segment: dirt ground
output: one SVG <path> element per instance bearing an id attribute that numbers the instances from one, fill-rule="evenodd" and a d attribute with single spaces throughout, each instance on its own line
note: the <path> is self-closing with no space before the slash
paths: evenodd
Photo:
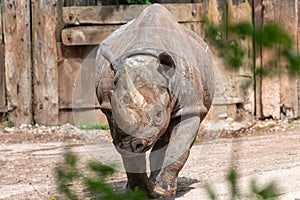
<path id="1" fill-rule="evenodd" d="M 263 185 L 268 182 L 275 181 L 280 189 L 279 199 L 293 200 L 300 199 L 300 120 L 296 121 L 274 121 L 254 122 L 246 127 L 231 131 L 224 131 L 217 137 L 201 137 L 192 148 L 190 156 L 179 177 L 177 194 L 173 199 L 208 199 L 205 190 L 205 184 L 210 184 L 216 191 L 219 199 L 229 199 L 229 194 L 225 177 L 229 169 L 233 165 L 237 167 L 239 174 L 239 186 L 245 194 L 248 190 L 251 179 L 257 180 L 259 184 Z M 90 130 L 82 130 L 70 125 L 53 127 L 35 126 L 23 126 L 19 128 L 0 128 L 0 199 L 12 200 L 35 199 L 49 199 L 53 197 L 57 199 L 64 199 L 58 194 L 55 182 L 54 169 L 62 160 L 63 151 L 66 147 L 70 148 L 80 156 L 80 168 L 84 169 L 87 161 L 97 159 L 105 163 L 116 162 L 115 157 L 116 153 L 112 147 L 108 131 Z M 110 181 L 113 187 L 120 191 L 124 190 L 126 182 L 125 174 L 120 166 L 119 170 Z"/>

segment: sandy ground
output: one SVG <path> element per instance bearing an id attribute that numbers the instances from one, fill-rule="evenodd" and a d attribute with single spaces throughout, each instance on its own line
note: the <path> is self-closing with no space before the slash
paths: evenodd
<path id="1" fill-rule="evenodd" d="M 229 169 L 233 165 L 237 167 L 239 172 L 239 186 L 245 194 L 252 179 L 257 180 L 259 184 L 263 185 L 271 181 L 276 181 L 280 189 L 279 199 L 293 200 L 300 199 L 300 126 L 295 126 L 291 129 L 287 129 L 288 124 L 283 128 L 282 124 L 272 123 L 274 127 L 263 126 L 263 133 L 249 135 L 236 138 L 227 137 L 196 143 L 193 147 L 189 158 L 179 177 L 177 195 L 172 199 L 189 200 L 208 199 L 205 190 L 205 184 L 209 184 L 217 191 L 219 199 L 229 199 L 228 189 L 225 177 Z M 80 160 L 79 167 L 84 170 L 87 160 L 97 159 L 106 162 L 115 162 L 115 154 L 111 145 L 108 132 L 90 131 L 84 131 L 74 127 L 67 125 L 60 127 L 24 127 L 20 129 L 8 128 L 0 133 L 0 199 L 31 199 L 49 199 L 54 196 L 57 200 L 62 198 L 57 191 L 54 174 L 54 169 L 63 159 L 62 155 L 65 147 L 70 148 L 79 155 Z M 122 191 L 126 183 L 125 173 L 120 170 L 109 180 L 116 189 Z"/>

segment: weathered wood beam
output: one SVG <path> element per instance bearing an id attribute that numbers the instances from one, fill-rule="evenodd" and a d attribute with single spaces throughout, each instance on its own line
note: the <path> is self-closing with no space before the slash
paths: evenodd
<path id="1" fill-rule="evenodd" d="M 300 51 L 300 14 L 299 10 L 300 6 L 300 1 L 296 1 L 298 2 L 298 8 L 297 6 L 298 10 L 297 11 L 298 15 L 297 20 L 298 18 L 297 27 L 297 51 L 299 55 Z M 298 78 L 298 87 L 297 91 L 298 95 L 298 109 L 297 116 L 300 117 L 300 78 Z"/>
<path id="2" fill-rule="evenodd" d="M 32 6 L 32 33 L 33 59 L 34 77 L 33 81 L 34 85 L 34 114 L 35 122 L 39 124 L 50 125 L 58 124 L 58 115 L 59 111 L 58 104 L 58 75 L 57 60 L 56 37 L 56 33 L 57 5 L 55 1 L 41 0 L 31 0 Z"/>
<path id="3" fill-rule="evenodd" d="M 1 107 L 0 105 L 0 113 L 7 113 L 8 111 L 6 107 Z"/>
<path id="4" fill-rule="evenodd" d="M 92 108 L 99 107 L 99 104 L 96 98 L 94 82 L 94 74 L 95 68 L 94 63 L 97 50 L 97 47 L 91 46 L 87 46 L 69 47 L 64 45 L 60 43 L 57 43 L 58 56 L 59 64 L 58 62 L 59 74 L 59 109 L 67 109 Z M 70 92 L 70 88 L 72 89 Z"/>
<path id="5" fill-rule="evenodd" d="M 0 3 L 0 44 L 3 44 L 3 19 L 2 14 L 3 16 L 2 12 L 3 2 L 2 0 Z"/>
<path id="6" fill-rule="evenodd" d="M 253 79 L 254 75 L 253 74 L 253 63 L 252 54 L 253 56 L 252 38 L 246 38 L 242 40 L 239 39 L 238 42 L 244 50 L 247 55 L 243 58 L 242 65 L 240 69 L 234 73 L 235 78 L 234 79 L 235 84 L 234 85 L 235 93 L 235 97 L 242 100 L 243 108 L 247 111 L 254 113 L 254 99 L 252 99 L 254 95 L 253 84 L 254 84 Z M 228 16 L 227 16 L 229 25 L 230 24 L 247 23 L 252 24 L 252 8 L 249 1 L 239 2 L 234 3 L 234 0 L 228 0 L 228 4 L 227 8 Z M 247 87 L 245 87 L 245 84 L 251 84 Z M 229 36 L 234 38 L 235 36 Z"/>
<path id="7" fill-rule="evenodd" d="M 281 114 L 281 118 L 289 118 L 289 119 L 298 117 L 298 82 L 300 78 L 290 78 L 287 67 L 285 62 L 282 62 L 281 65 L 282 72 L 280 76 L 280 103 L 282 113 Z M 298 1 L 282 0 L 280 1 L 278 0 L 278 4 L 277 21 L 287 32 L 293 39 L 295 41 L 297 41 L 298 25 L 297 26 L 298 20 Z M 297 45 L 298 44 L 294 43 L 293 48 L 296 53 L 297 50 Z"/>
<path id="8" fill-rule="evenodd" d="M 6 107 L 6 103 L 5 90 L 5 69 L 4 52 L 4 45 L 2 44 L 0 44 L 0 109 Z"/>
<path id="9" fill-rule="evenodd" d="M 3 2 L 0 2 L 0 112 L 2 112 L 6 111 L 6 106 L 5 89 L 5 69 L 4 52 L 3 35 L 3 25 L 2 20 L 3 22 L 2 15 L 2 10 Z"/>
<path id="10" fill-rule="evenodd" d="M 31 57 L 30 16 L 30 0 L 17 1 L 13 0 L 14 1 L 3 1 L 2 4 L 3 30 L 5 49 L 5 76 L 6 86 L 7 108 L 9 112 L 9 120 L 13 122 L 17 126 L 23 123 L 29 124 L 32 123 L 32 85 L 31 70 L 32 66 Z"/>
<path id="11" fill-rule="evenodd" d="M 95 71 L 95 59 L 97 50 L 97 46 L 78 46 L 74 47 L 66 46 L 60 43 L 57 43 L 58 56 L 59 80 L 59 107 L 60 111 L 59 116 L 60 123 L 73 122 L 87 121 L 91 122 L 96 120 L 95 113 L 101 113 L 98 101 L 96 97 L 94 81 Z"/>
<path id="12" fill-rule="evenodd" d="M 271 67 L 276 67 L 276 70 L 278 70 L 281 72 L 272 77 L 263 77 L 262 82 L 262 101 L 263 117 L 272 117 L 276 119 L 285 118 L 294 118 L 298 110 L 298 106 L 296 102 L 298 102 L 297 90 L 297 79 L 291 79 L 288 75 L 286 67 L 286 63 L 282 61 L 276 63 L 276 66 L 268 64 L 271 62 L 279 55 L 276 54 L 276 50 L 275 48 L 271 50 L 263 49 L 262 54 L 262 65 L 264 70 L 267 70 Z M 274 21 L 278 23 L 295 39 L 297 35 L 297 16 L 296 7 L 297 9 L 296 1 L 282 0 L 263 0 L 262 2 L 264 6 L 263 15 L 263 22 L 266 23 Z M 297 48 L 295 44 L 295 50 Z"/>
<path id="13" fill-rule="evenodd" d="M 68 28 L 63 29 L 61 33 L 61 36 L 63 44 L 67 46 L 89 45 L 99 45 L 107 36 L 120 27 L 120 25 L 103 25 L 101 26 L 79 26 Z M 182 25 L 191 30 L 204 37 L 204 32 L 202 28 L 202 24 L 199 22 L 189 22 L 187 23 L 181 23 Z"/>
<path id="14" fill-rule="evenodd" d="M 123 24 L 135 18 L 141 11 L 147 7 L 147 5 L 120 5 L 119 7 L 115 6 L 97 6 L 75 7 L 63 7 L 62 16 L 63 14 L 63 20 L 65 24 L 73 25 L 88 24 Z M 203 16 L 205 11 L 204 7 L 202 3 L 197 3 L 193 4 L 161 4 L 168 9 L 177 20 L 179 22 L 187 22 L 200 21 Z"/>
<path id="15" fill-rule="evenodd" d="M 254 113 L 253 113 L 257 119 L 259 119 L 263 118 L 262 98 L 262 75 L 258 73 L 256 73 L 254 78 L 255 83 L 254 87 L 255 93 L 254 99 L 255 103 Z M 263 24 L 263 7 L 262 0 L 253 0 L 253 11 L 254 16 L 253 21 L 255 28 L 259 28 L 258 29 L 262 28 Z M 253 53 L 255 53 L 255 59 L 253 60 L 254 64 L 255 70 L 261 70 L 262 66 L 262 51 L 261 46 L 256 45 Z"/>
<path id="16" fill-rule="evenodd" d="M 67 46 L 74 45 L 96 45 L 100 44 L 102 40 L 103 40 L 110 34 L 120 26 L 117 25 L 111 25 L 107 26 L 84 26 L 68 28 L 63 29 L 61 35 L 62 40 L 63 44 Z"/>

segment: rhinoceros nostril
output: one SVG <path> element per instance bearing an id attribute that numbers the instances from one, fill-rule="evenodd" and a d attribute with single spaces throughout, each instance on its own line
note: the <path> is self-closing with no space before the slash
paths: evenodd
<path id="1" fill-rule="evenodd" d="M 135 152 L 139 152 L 143 150 L 144 145 L 140 143 L 138 144 L 136 144 L 135 151 Z"/>
<path id="2" fill-rule="evenodd" d="M 146 140 L 142 139 L 138 140 L 136 140 L 131 143 L 132 148 L 135 153 L 139 153 L 143 151 L 147 144 Z"/>

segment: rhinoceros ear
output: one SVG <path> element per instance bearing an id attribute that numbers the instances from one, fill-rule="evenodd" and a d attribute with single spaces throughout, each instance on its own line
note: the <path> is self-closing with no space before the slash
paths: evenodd
<path id="1" fill-rule="evenodd" d="M 167 78 L 171 78 L 174 75 L 175 71 L 175 62 L 172 56 L 166 52 L 164 52 L 159 54 L 158 59 L 159 66 L 158 67 L 158 71 Z"/>
<path id="2" fill-rule="evenodd" d="M 122 60 L 116 57 L 107 46 L 105 43 L 102 43 L 100 47 L 101 53 L 102 56 L 107 60 L 108 60 L 111 65 L 111 69 L 114 71 L 115 75 L 118 70 L 121 64 L 122 64 Z"/>
<path id="3" fill-rule="evenodd" d="M 158 62 L 163 65 L 165 65 L 170 67 L 175 68 L 175 64 L 174 60 L 171 55 L 166 52 L 163 52 L 159 54 L 158 58 Z"/>

